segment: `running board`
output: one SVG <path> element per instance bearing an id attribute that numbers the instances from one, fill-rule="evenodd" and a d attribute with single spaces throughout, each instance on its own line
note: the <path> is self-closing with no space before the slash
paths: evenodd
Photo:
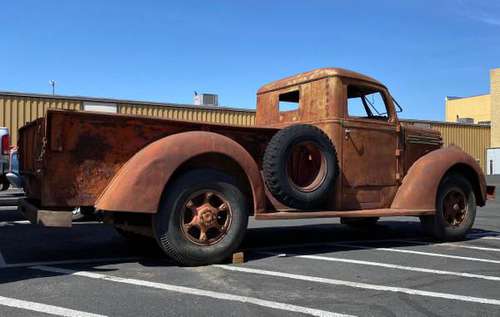
<path id="1" fill-rule="evenodd" d="M 292 210 L 275 212 L 271 211 L 263 213 L 255 214 L 255 220 L 271 220 L 294 219 L 321 218 L 346 217 L 376 217 L 399 216 L 416 216 L 431 215 L 435 214 L 435 210 L 429 210 L 415 209 L 409 210 L 386 208 L 381 209 L 350 210 L 346 211 L 299 211 Z"/>
<path id="2" fill-rule="evenodd" d="M 47 227 L 64 227 L 68 228 L 72 226 L 72 211 L 60 211 L 46 210 L 40 209 L 35 205 L 30 202 L 26 199 L 20 199 L 18 203 L 18 211 L 25 216 L 25 218 L 33 224 L 38 224 Z"/>

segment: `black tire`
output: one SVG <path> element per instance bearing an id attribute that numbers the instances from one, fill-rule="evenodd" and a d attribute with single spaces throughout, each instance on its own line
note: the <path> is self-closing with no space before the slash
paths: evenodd
<path id="1" fill-rule="evenodd" d="M 328 136 L 319 128 L 309 125 L 293 125 L 279 131 L 273 136 L 266 149 L 263 160 L 263 171 L 266 184 L 269 190 L 277 200 L 290 207 L 307 210 L 321 208 L 331 193 L 339 171 L 337 156 L 335 148 Z M 309 161 L 304 164 L 305 156 Z"/>
<path id="2" fill-rule="evenodd" d="M 465 177 L 459 174 L 449 174 L 444 177 L 439 187 L 436 200 L 436 214 L 431 216 L 421 216 L 420 220 L 425 233 L 440 241 L 452 241 L 463 240 L 468 232 L 472 227 L 475 219 L 476 211 L 476 200 L 472 185 Z M 453 199 L 453 196 L 459 197 L 458 202 L 452 205 L 457 207 L 456 216 L 451 216 L 447 210 L 451 209 L 449 201 Z"/>
<path id="3" fill-rule="evenodd" d="M 225 173 L 211 169 L 199 169 L 187 172 L 176 179 L 166 187 L 158 213 L 153 216 L 153 228 L 155 237 L 159 245 L 166 254 L 181 264 L 191 266 L 203 265 L 218 263 L 231 256 L 243 239 L 247 228 L 249 212 L 247 200 L 234 179 Z M 209 204 L 220 205 L 219 210 L 222 206 L 221 201 L 226 202 L 224 225 L 226 229 L 224 235 L 219 238 L 214 238 L 212 243 L 204 242 L 201 235 L 201 227 L 199 227 L 199 240 L 196 239 L 196 228 L 192 227 L 194 233 L 185 228 L 185 217 L 191 212 L 201 217 L 198 219 L 205 219 L 203 213 L 197 210 L 204 205 L 197 207 L 195 213 L 188 205 L 200 197 L 209 193 L 213 194 L 210 199 L 220 199 L 219 203 L 209 202 Z M 219 222 L 218 214 L 210 219 L 211 223 Z M 210 231 L 206 231 L 206 240 Z"/>
<path id="4" fill-rule="evenodd" d="M 379 217 L 372 217 L 352 218 L 351 217 L 343 218 L 341 216 L 340 223 L 355 228 L 359 228 L 370 227 L 376 225 L 379 219 Z"/>

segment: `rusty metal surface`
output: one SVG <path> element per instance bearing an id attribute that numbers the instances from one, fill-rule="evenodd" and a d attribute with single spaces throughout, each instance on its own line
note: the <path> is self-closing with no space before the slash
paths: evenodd
<path id="1" fill-rule="evenodd" d="M 375 80 L 359 74 L 338 69 L 322 69 L 290 77 L 264 86 L 258 91 L 256 121 L 257 127 L 251 128 L 129 116 L 78 112 L 49 111 L 43 121 L 37 123 L 45 129 L 43 134 L 35 134 L 35 124 L 22 131 L 21 152 L 26 153 L 21 164 L 27 167 L 34 166 L 32 174 L 27 173 L 27 191 L 30 198 L 38 198 L 43 206 L 60 207 L 94 205 L 98 196 L 97 208 L 102 210 L 156 213 L 164 187 L 179 168 L 197 168 L 201 162 L 189 165 L 191 157 L 204 157 L 202 167 L 214 167 L 238 174 L 240 168 L 251 188 L 247 195 L 252 197 L 256 215 L 273 211 L 273 197 L 266 197 L 261 173 L 262 156 L 268 142 L 277 129 L 300 122 L 317 126 L 329 136 L 336 148 L 341 172 L 324 212 L 311 212 L 307 215 L 300 212 L 280 213 L 281 217 L 329 217 L 351 210 L 355 218 L 362 208 L 367 216 L 416 215 L 433 213 L 435 208 L 435 196 L 441 178 L 450 167 L 459 164 L 471 175 L 477 175 L 478 204 L 483 204 L 486 197 L 484 176 L 473 158 L 457 148 L 440 149 L 442 142 L 439 132 L 413 127 L 402 127 L 398 119 L 388 89 Z M 350 117 L 347 112 L 348 88 L 352 84 L 379 91 L 387 105 L 387 118 L 383 121 L 379 119 Z M 299 110 L 279 112 L 279 95 L 292 93 L 300 96 Z M 206 155 L 214 153 L 231 158 L 231 162 L 222 161 L 220 157 Z M 46 146 L 43 140 L 42 135 L 46 137 Z"/>
<path id="2" fill-rule="evenodd" d="M 435 209 L 399 209 L 384 208 L 380 209 L 350 210 L 324 211 L 317 211 L 313 212 L 307 211 L 285 211 L 256 214 L 255 219 L 260 220 L 273 220 L 296 219 L 330 218 L 333 217 L 359 218 L 372 217 L 397 216 L 414 216 L 431 215 L 435 213 Z"/>
<path id="3" fill-rule="evenodd" d="M 213 131 L 228 136 L 244 145 L 246 151 L 258 157 L 263 150 L 267 139 L 274 133 L 272 129 L 261 129 L 198 123 L 111 114 L 49 110 L 45 118 L 21 130 L 20 154 L 20 163 L 26 182 L 26 190 L 28 197 L 39 200 L 42 207 L 65 208 L 77 206 L 92 206 L 111 180 L 122 166 L 135 154 L 152 142 L 170 135 L 188 131 L 198 130 Z M 36 131 L 46 131 L 46 147 L 43 146 L 45 134 Z M 211 146 L 200 139 L 200 146 Z"/>
<path id="4" fill-rule="evenodd" d="M 413 164 L 416 161 L 421 157 L 434 150 L 441 148 L 443 144 L 443 141 L 439 132 L 434 130 L 410 126 L 402 126 L 402 143 L 404 144 L 403 159 L 403 169 L 405 174 Z"/>
<path id="5" fill-rule="evenodd" d="M 377 80 L 362 74 L 352 71 L 340 68 L 321 68 L 310 71 L 301 73 L 278 80 L 264 85 L 258 90 L 257 94 L 262 94 L 286 88 L 293 86 L 323 79 L 329 77 L 338 77 L 351 78 L 356 80 L 374 83 L 381 86 L 385 86 Z"/>
<path id="6" fill-rule="evenodd" d="M 265 197 L 263 183 L 259 171 L 259 166 L 246 149 L 230 138 L 217 133 L 202 131 L 193 131 L 172 135 L 152 143 L 133 156 L 114 178 L 97 202 L 95 207 L 100 210 L 156 213 L 163 189 L 178 167 L 191 158 L 208 153 L 219 153 L 232 159 L 238 163 L 246 173 L 252 190 L 254 207 L 256 213 L 262 212 L 265 208 Z"/>
<path id="7" fill-rule="evenodd" d="M 456 167 L 458 172 L 461 172 L 467 175 L 470 174 L 478 179 L 475 187 L 478 191 L 476 199 L 478 205 L 483 206 L 486 200 L 486 183 L 484 174 L 474 159 L 469 155 L 456 147 L 451 146 L 430 152 L 419 159 L 411 166 L 391 205 L 391 208 L 402 209 L 431 209 L 435 208 L 436 200 L 436 195 L 441 179 L 451 168 Z"/>

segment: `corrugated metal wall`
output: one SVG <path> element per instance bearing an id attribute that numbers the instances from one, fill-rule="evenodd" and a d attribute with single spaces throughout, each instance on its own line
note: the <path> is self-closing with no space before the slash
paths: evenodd
<path id="1" fill-rule="evenodd" d="M 252 111 L 238 111 L 219 109 L 209 109 L 211 110 L 203 109 L 189 108 L 185 107 L 146 105 L 137 105 L 126 103 L 128 104 L 118 104 L 118 113 L 159 117 L 171 119 L 192 121 L 218 123 L 237 125 L 251 126 L 255 124 L 255 113 Z"/>
<path id="2" fill-rule="evenodd" d="M 81 109 L 81 102 L 79 101 L 60 99 L 38 98 L 22 96 L 0 95 L 0 126 L 8 127 L 11 135 L 11 144 L 17 144 L 17 130 L 27 122 L 33 121 L 37 118 L 42 117 L 48 108 L 79 110 Z"/>
<path id="3" fill-rule="evenodd" d="M 17 130 L 26 123 L 43 116 L 47 108 L 79 110 L 83 109 L 84 98 L 67 98 L 61 97 L 51 98 L 48 96 L 43 96 L 17 95 L 10 93 L 4 95 L 0 94 L 0 126 L 4 126 L 8 127 L 11 134 L 11 144 L 17 144 Z M 255 124 L 255 112 L 242 110 L 218 109 L 212 109 L 191 107 L 187 107 L 172 105 L 122 103 L 116 102 L 118 113 L 124 114 L 149 116 L 180 120 L 208 122 L 237 125 L 251 126 Z M 113 101 L 107 100 L 102 101 L 108 103 L 113 103 Z M 94 103 L 99 101 L 88 99 Z"/>
<path id="4" fill-rule="evenodd" d="M 491 130 L 489 126 L 459 124 L 444 122 L 429 122 L 427 123 L 423 122 L 403 121 L 403 124 L 408 125 L 416 125 L 431 128 L 440 131 L 445 145 L 453 144 L 458 146 L 478 160 L 481 167 L 485 172 L 486 164 L 486 149 L 490 147 L 490 134 Z"/>

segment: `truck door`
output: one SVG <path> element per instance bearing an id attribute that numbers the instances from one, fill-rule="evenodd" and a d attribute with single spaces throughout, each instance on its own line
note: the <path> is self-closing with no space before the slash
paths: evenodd
<path id="1" fill-rule="evenodd" d="M 389 94 L 382 88 L 370 85 L 350 84 L 346 86 L 346 105 L 344 121 L 342 125 L 343 133 L 343 142 L 341 163 L 342 191 L 342 208 L 347 209 L 360 209 L 383 208 L 389 207 L 397 189 L 398 175 L 398 158 L 397 154 L 398 142 L 397 118 Z"/>

